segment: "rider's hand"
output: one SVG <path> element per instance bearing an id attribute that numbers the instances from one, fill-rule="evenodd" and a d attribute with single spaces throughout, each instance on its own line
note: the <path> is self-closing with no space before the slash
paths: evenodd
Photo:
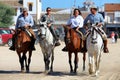
<path id="1" fill-rule="evenodd" d="M 47 26 L 49 27 L 53 24 L 50 23 L 48 23 Z"/>
<path id="2" fill-rule="evenodd" d="M 104 24 L 101 23 L 98 23 L 97 26 L 100 27 Z"/>
<path id="3" fill-rule="evenodd" d="M 31 25 L 27 24 L 25 26 L 26 29 L 29 29 L 29 26 Z"/>
<path id="4" fill-rule="evenodd" d="M 77 27 L 76 31 L 79 31 L 79 27 Z"/>

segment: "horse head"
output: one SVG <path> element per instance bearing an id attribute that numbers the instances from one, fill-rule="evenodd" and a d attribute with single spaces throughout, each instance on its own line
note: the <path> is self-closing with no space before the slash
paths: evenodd
<path id="1" fill-rule="evenodd" d="M 91 28 L 91 43 L 96 44 L 97 43 L 98 33 L 99 35 L 98 28 L 96 25 L 92 25 Z"/>
<path id="2" fill-rule="evenodd" d="M 26 32 L 20 29 L 18 29 L 16 35 L 17 35 L 16 44 L 17 49 L 18 48 L 22 47 L 22 45 L 26 42 L 30 42 L 31 40 L 29 36 L 25 33 Z"/>
<path id="3" fill-rule="evenodd" d="M 47 27 L 46 23 L 40 23 L 40 25 L 38 31 L 38 35 L 42 40 L 45 39 L 46 35 Z"/>

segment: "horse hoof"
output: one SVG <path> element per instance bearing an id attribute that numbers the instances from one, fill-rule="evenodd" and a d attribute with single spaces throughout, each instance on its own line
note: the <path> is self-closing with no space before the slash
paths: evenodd
<path id="1" fill-rule="evenodd" d="M 70 73 L 73 73 L 73 70 L 71 70 Z"/>
<path id="2" fill-rule="evenodd" d="M 77 73 L 77 71 L 74 71 L 75 76 Z"/>
<path id="3" fill-rule="evenodd" d="M 29 70 L 26 70 L 26 73 L 29 73 Z"/>
<path id="4" fill-rule="evenodd" d="M 49 72 L 49 70 L 47 70 L 43 73 L 48 74 Z"/>
<path id="5" fill-rule="evenodd" d="M 50 70 L 50 73 L 54 72 L 52 71 L 54 70 Z"/>
<path id="6" fill-rule="evenodd" d="M 94 72 L 89 72 L 90 75 L 94 74 L 92 73 Z"/>
<path id="7" fill-rule="evenodd" d="M 25 70 L 21 70 L 21 73 L 25 73 Z"/>

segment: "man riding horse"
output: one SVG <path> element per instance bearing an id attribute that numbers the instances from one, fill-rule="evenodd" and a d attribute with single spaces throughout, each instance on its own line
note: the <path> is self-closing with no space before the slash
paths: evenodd
<path id="1" fill-rule="evenodd" d="M 34 25 L 34 22 L 32 17 L 28 12 L 27 8 L 23 8 L 23 12 L 24 13 L 20 14 L 20 17 L 19 15 L 16 23 L 16 28 L 15 26 L 16 30 L 15 36 L 14 34 L 12 39 L 13 45 L 8 49 L 15 51 L 15 41 L 17 38 L 17 34 L 20 34 L 16 31 L 18 30 L 22 30 L 30 37 L 31 41 L 31 45 L 30 49 L 33 50 L 35 50 L 34 44 L 36 39 L 35 35 L 31 27 Z M 29 35 L 30 34 L 32 35 Z"/>
<path id="2" fill-rule="evenodd" d="M 51 8 L 49 7 L 47 7 L 46 11 L 47 13 L 42 16 L 40 20 L 42 22 L 48 21 L 47 22 L 47 26 L 51 32 L 55 40 L 55 46 L 59 46 L 60 44 L 58 36 L 53 25 L 54 21 L 54 18 L 52 14 L 51 16 Z"/>
<path id="3" fill-rule="evenodd" d="M 100 34 L 103 39 L 104 47 L 104 53 L 109 53 L 109 51 L 107 47 L 107 38 L 106 33 L 102 30 L 103 24 L 104 26 L 104 21 L 103 16 L 99 13 L 97 11 L 97 7 L 95 6 L 91 6 L 91 10 L 90 8 L 91 14 L 88 15 L 84 21 L 85 27 L 88 22 L 88 20 L 90 24 L 96 24 L 96 25 L 99 29 Z M 89 34 L 90 30 L 89 32 L 89 29 L 87 34 Z M 86 48 L 86 45 L 83 47 Z M 84 41 L 85 43 L 87 42 L 85 41 Z M 88 25 L 87 27 L 89 27 Z"/>

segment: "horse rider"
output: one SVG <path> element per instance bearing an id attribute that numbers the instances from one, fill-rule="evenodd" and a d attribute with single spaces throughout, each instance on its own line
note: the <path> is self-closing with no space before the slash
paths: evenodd
<path id="1" fill-rule="evenodd" d="M 101 35 L 103 39 L 103 43 L 104 43 L 104 53 L 109 53 L 109 51 L 107 46 L 107 43 L 108 41 L 107 41 L 107 36 L 106 35 L 106 33 L 102 30 L 102 28 L 104 24 L 104 19 L 103 19 L 103 16 L 101 14 L 97 12 L 97 7 L 94 5 L 91 6 L 90 11 L 91 11 L 91 14 L 88 15 L 85 19 L 84 21 L 84 24 L 86 26 L 88 22 L 88 20 L 90 24 L 97 24 L 96 26 L 98 27 L 99 30 L 99 29 L 102 35 Z M 87 33 L 88 35 L 89 33 Z M 85 43 L 86 43 L 86 40 Z M 84 47 L 84 48 L 87 46 Z M 89 32 L 89 31 L 88 32 Z"/>
<path id="2" fill-rule="evenodd" d="M 55 40 L 55 46 L 59 46 L 60 45 L 59 38 L 57 34 L 53 25 L 54 21 L 54 17 L 51 13 L 51 8 L 49 7 L 47 7 L 46 10 L 47 13 L 43 15 L 42 16 L 40 20 L 42 22 L 46 21 L 47 22 L 47 26 L 52 34 Z"/>
<path id="3" fill-rule="evenodd" d="M 25 7 L 21 10 L 23 11 L 22 14 L 21 14 L 18 16 L 15 28 L 16 32 L 19 28 L 20 29 L 24 31 L 25 31 L 26 35 L 27 33 L 26 29 L 27 30 L 33 35 L 31 36 L 29 36 L 31 40 L 31 45 L 30 49 L 33 50 L 35 50 L 35 47 L 34 46 L 36 38 L 34 33 L 32 29 L 32 27 L 34 24 L 33 18 L 28 12 L 27 8 Z M 12 42 L 13 40 L 13 45 L 8 49 L 15 51 L 15 41 L 17 37 L 17 31 L 14 36 L 13 34 Z"/>
<path id="4" fill-rule="evenodd" d="M 74 8 L 73 15 L 68 21 L 66 26 L 69 26 L 77 32 L 78 30 L 84 34 L 85 34 L 85 31 L 83 27 L 84 19 L 83 18 L 80 10 L 76 8 L 75 10 Z M 67 35 L 67 30 L 65 28 L 65 37 L 64 38 L 65 44 L 67 44 L 66 33 Z M 67 51 L 66 45 L 62 50 L 63 51 Z M 81 51 L 82 53 L 82 50 Z"/>

